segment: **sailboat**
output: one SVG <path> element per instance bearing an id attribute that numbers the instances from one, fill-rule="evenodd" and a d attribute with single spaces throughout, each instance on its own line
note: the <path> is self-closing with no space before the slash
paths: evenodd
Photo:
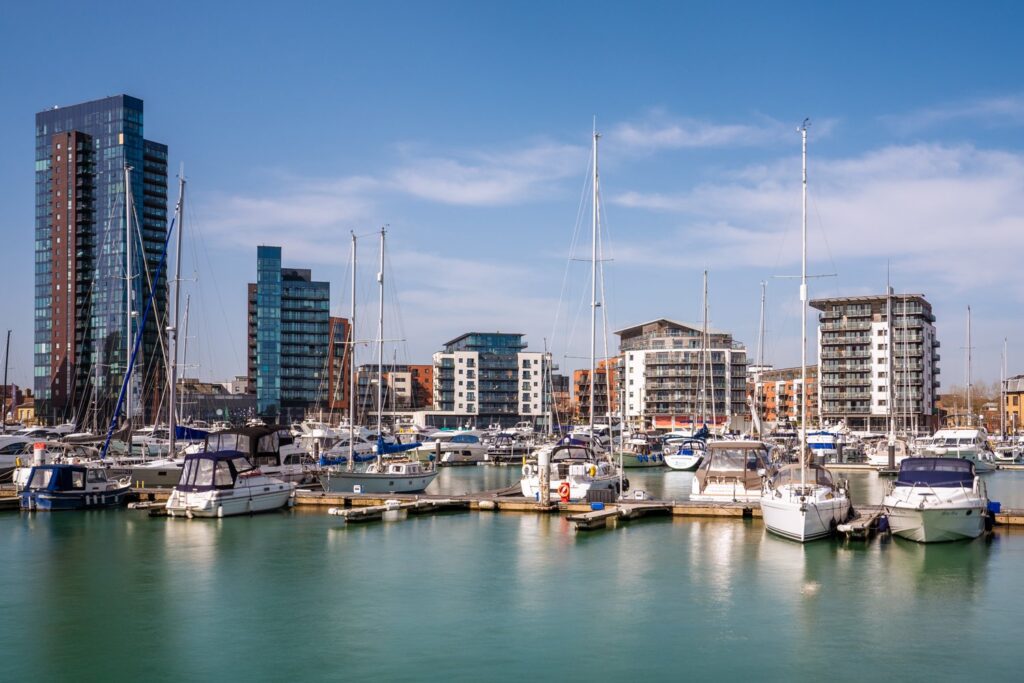
<path id="1" fill-rule="evenodd" d="M 536 452 L 537 465 L 524 464 L 520 486 L 523 496 L 546 504 L 552 492 L 557 492 L 564 501 L 576 501 L 588 498 L 591 491 L 606 490 L 620 493 L 628 487 L 628 482 L 623 479 L 621 461 L 618 467 L 607 457 L 597 457 L 596 452 L 600 442 L 596 439 L 600 426 L 595 424 L 595 400 L 597 313 L 599 292 L 597 274 L 600 206 L 599 198 L 598 145 L 599 135 L 595 129 L 593 136 L 591 287 L 591 326 L 589 420 L 588 440 L 584 446 L 571 443 L 544 446 Z M 610 442 L 614 442 L 615 428 L 610 419 L 607 426 Z"/>
<path id="2" fill-rule="evenodd" d="M 802 141 L 802 230 L 800 295 L 802 319 L 801 369 L 802 387 L 799 465 L 785 465 L 771 478 L 765 480 L 760 501 L 764 523 L 769 532 L 801 542 L 806 542 L 831 535 L 837 526 L 849 518 L 851 506 L 846 490 L 835 485 L 829 472 L 822 466 L 809 464 L 810 453 L 807 447 L 807 364 L 806 360 L 807 330 L 807 132 L 809 121 L 805 120 L 800 129 Z"/>
<path id="3" fill-rule="evenodd" d="M 385 454 L 392 454 L 417 448 L 420 443 L 400 444 L 386 443 L 383 433 L 383 401 L 384 307 L 385 227 L 380 230 L 380 268 L 377 278 L 379 290 L 377 401 L 377 435 L 376 460 L 361 472 L 354 471 L 355 455 L 351 446 L 346 466 L 330 465 L 323 469 L 318 478 L 324 490 L 330 492 L 373 493 L 412 493 L 424 491 L 438 475 L 436 464 L 424 463 L 415 458 L 402 457 L 385 459 Z M 354 412 L 349 421 L 349 443 L 354 444 Z M 355 271 L 355 240 L 353 236 L 353 278 Z M 355 363 L 350 361 L 350 368 L 354 373 Z M 354 393 L 350 397 L 350 404 L 354 404 Z M 351 327 L 354 341 L 354 318 Z"/>

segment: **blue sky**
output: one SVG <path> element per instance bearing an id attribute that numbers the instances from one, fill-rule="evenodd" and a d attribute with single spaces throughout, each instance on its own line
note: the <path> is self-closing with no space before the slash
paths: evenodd
<path id="1" fill-rule="evenodd" d="M 699 319 L 701 270 L 709 268 L 711 323 L 755 347 L 760 280 L 769 280 L 767 360 L 781 366 L 799 361 L 799 310 L 795 282 L 774 277 L 799 272 L 799 121 L 810 116 L 811 271 L 839 275 L 811 283 L 812 297 L 882 292 L 888 261 L 896 290 L 926 293 L 938 317 L 943 385 L 963 384 L 966 305 L 974 306 L 975 377 L 996 379 L 1003 337 L 1009 338 L 1011 372 L 1024 372 L 1024 328 L 1018 315 L 1024 291 L 1016 272 L 1024 246 L 1024 86 L 1020 78 L 1022 10 L 1014 3 L 504 3 L 251 3 L 226 10 L 209 3 L 54 3 L 46 7 L 8 2 L 0 12 L 0 143 L 1 327 L 13 329 L 12 380 L 27 385 L 31 378 L 33 116 L 42 109 L 124 92 L 145 99 L 147 137 L 169 144 L 173 168 L 184 161 L 190 184 L 185 271 L 193 304 L 188 374 L 217 379 L 245 371 L 245 283 L 254 278 L 256 244 L 281 244 L 286 265 L 312 268 L 316 277 L 331 280 L 336 313 L 348 311 L 348 231 L 369 235 L 360 242 L 359 296 L 362 321 L 373 315 L 374 230 L 389 223 L 391 290 L 387 336 L 406 340 L 388 353 L 410 362 L 426 362 L 444 341 L 471 329 L 526 332 L 531 348 L 552 347 L 564 368 L 582 365 L 589 332 L 585 307 L 586 264 L 567 264 L 585 177 L 593 116 L 602 132 L 602 187 L 607 221 L 607 312 L 611 329 L 658 317 Z"/>

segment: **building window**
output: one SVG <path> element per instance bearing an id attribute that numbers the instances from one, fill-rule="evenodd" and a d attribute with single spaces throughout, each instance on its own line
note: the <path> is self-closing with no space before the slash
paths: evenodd
<path id="1" fill-rule="evenodd" d="M 531 360 L 529 359 L 523 359 L 523 367 L 530 367 L 531 365 Z"/>
<path id="2" fill-rule="evenodd" d="M 522 379 L 529 379 L 530 377 L 530 373 L 527 369 L 522 372 Z"/>
<path id="3" fill-rule="evenodd" d="M 530 394 L 528 393 L 523 393 L 522 396 L 522 400 L 525 404 L 525 402 L 529 402 L 530 398 Z"/>

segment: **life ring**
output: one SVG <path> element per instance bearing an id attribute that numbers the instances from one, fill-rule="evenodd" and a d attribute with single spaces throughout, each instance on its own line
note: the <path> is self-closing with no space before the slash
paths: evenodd
<path id="1" fill-rule="evenodd" d="M 531 468 L 529 464 L 523 464 L 521 470 L 522 476 L 527 477 L 531 475 Z"/>
<path id="2" fill-rule="evenodd" d="M 568 482 L 563 481 L 558 487 L 558 492 L 559 496 L 563 502 L 568 502 L 570 498 L 571 492 L 571 488 Z"/>

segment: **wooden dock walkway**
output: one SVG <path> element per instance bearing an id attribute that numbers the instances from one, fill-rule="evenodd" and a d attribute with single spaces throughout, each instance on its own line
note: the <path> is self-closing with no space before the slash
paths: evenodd
<path id="1" fill-rule="evenodd" d="M 877 529 L 879 519 L 883 513 L 881 506 L 858 506 L 855 510 L 855 516 L 846 523 L 838 525 L 837 531 L 848 539 L 855 540 L 865 540 L 871 537 Z"/>

